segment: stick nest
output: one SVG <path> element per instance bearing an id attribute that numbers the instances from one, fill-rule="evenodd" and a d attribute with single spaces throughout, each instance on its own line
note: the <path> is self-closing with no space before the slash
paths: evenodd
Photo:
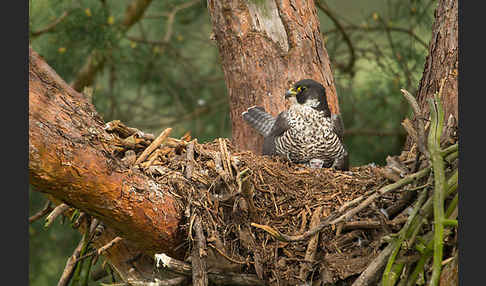
<path id="1" fill-rule="evenodd" d="M 406 219 L 405 206 L 391 214 L 386 212 L 397 208 L 397 203 L 404 195 L 400 192 L 391 192 L 379 197 L 368 206 L 360 210 L 349 219 L 325 226 L 317 233 L 295 241 L 285 241 L 278 233 L 288 236 L 300 235 L 313 228 L 326 218 L 344 214 L 368 196 L 390 182 L 384 167 L 371 165 L 352 167 L 348 172 L 329 169 L 312 169 L 277 157 L 261 156 L 236 150 L 228 139 L 217 139 L 212 142 L 200 144 L 188 135 L 178 139 L 168 137 L 169 130 L 164 138 L 156 138 L 127 127 L 119 122 L 109 122 L 107 130 L 115 135 L 117 150 L 115 156 L 122 157 L 126 164 L 149 175 L 160 185 L 160 189 L 171 193 L 177 198 L 185 218 L 181 228 L 187 235 L 187 243 L 183 245 L 187 250 L 187 260 L 191 260 L 191 248 L 195 247 L 193 225 L 197 216 L 202 224 L 207 245 L 206 249 L 200 249 L 200 254 L 207 259 L 207 271 L 219 272 L 252 273 L 269 285 L 297 285 L 309 281 L 318 281 L 322 284 L 349 281 L 357 277 L 378 254 L 383 246 L 382 236 L 398 231 Z M 144 150 L 153 149 L 143 161 L 139 160 Z M 406 154 L 400 159 L 407 160 Z"/>

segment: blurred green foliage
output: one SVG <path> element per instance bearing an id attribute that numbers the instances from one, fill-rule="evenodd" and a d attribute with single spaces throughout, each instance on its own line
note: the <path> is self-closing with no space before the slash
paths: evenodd
<path id="1" fill-rule="evenodd" d="M 126 31 L 122 25 L 126 9 L 132 1 L 86 0 L 29 0 L 30 44 L 64 80 L 72 82 L 89 57 L 95 51 L 105 58 L 103 68 L 95 75 L 93 102 L 105 121 L 119 119 L 129 126 L 157 134 L 167 127 L 174 127 L 172 136 L 180 136 L 188 130 L 200 143 L 219 137 L 231 137 L 231 129 L 226 88 L 216 45 L 211 38 L 211 26 L 205 0 L 183 0 L 153 1 L 140 19 Z M 430 38 L 436 1 L 428 0 L 386 0 L 366 1 L 316 0 L 324 40 L 331 62 L 342 114 L 346 128 L 345 141 L 350 151 L 352 166 L 372 163 L 383 164 L 387 155 L 397 155 L 404 145 L 405 133 L 399 122 L 410 114 L 410 109 L 399 91 L 402 87 L 415 94 L 423 71 Z M 72 252 L 80 238 L 78 233 L 57 222 L 47 230 L 42 229 L 42 220 L 30 225 L 30 285 L 54 285 L 60 277 L 67 258 Z M 43 207 L 43 194 L 31 192 L 30 203 L 31 215 Z"/>

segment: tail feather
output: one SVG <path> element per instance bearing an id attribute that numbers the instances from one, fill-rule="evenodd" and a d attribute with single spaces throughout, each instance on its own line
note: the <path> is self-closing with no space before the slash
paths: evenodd
<path id="1" fill-rule="evenodd" d="M 275 118 L 271 115 L 266 112 L 262 107 L 253 106 L 247 109 L 244 113 L 243 111 L 242 116 L 245 121 L 262 135 L 264 136 L 268 136 L 275 122 Z"/>
<path id="2" fill-rule="evenodd" d="M 333 114 L 332 113 L 331 118 L 333 125 L 333 129 L 339 138 L 341 142 L 343 142 L 344 128 L 344 126 L 342 118 L 340 114 Z"/>

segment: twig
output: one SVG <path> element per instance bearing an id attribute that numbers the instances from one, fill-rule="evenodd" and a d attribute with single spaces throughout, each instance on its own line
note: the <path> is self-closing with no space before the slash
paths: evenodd
<path id="1" fill-rule="evenodd" d="M 251 286 L 252 285 L 258 286 L 259 285 L 264 285 L 266 284 L 255 275 L 253 274 L 225 273 L 223 273 L 208 271 L 208 279 L 212 284 L 219 285 Z M 155 254 L 156 266 L 158 268 L 166 268 L 171 271 L 177 273 L 187 276 L 192 276 L 192 267 L 188 264 L 170 257 L 163 253 L 161 254 Z"/>
<path id="2" fill-rule="evenodd" d="M 418 216 L 416 217 L 409 230 L 410 235 L 405 245 L 413 245 L 416 238 L 416 235 L 426 221 L 427 218 L 432 214 L 433 208 L 433 197 L 429 197 L 426 202 L 422 207 L 420 211 Z M 448 178 L 447 185 L 448 187 L 445 194 L 445 198 L 451 194 L 457 190 L 458 180 L 458 173 L 457 168 L 452 175 Z"/>
<path id="3" fill-rule="evenodd" d="M 377 171 L 383 175 L 383 176 L 391 181 L 396 182 L 400 180 L 401 179 L 399 175 L 391 168 L 388 166 L 386 166 L 382 168 L 376 168 L 376 172 Z"/>
<path id="4" fill-rule="evenodd" d="M 194 141 L 193 139 L 186 147 L 186 161 L 185 176 L 187 179 L 191 179 L 194 167 Z"/>
<path id="5" fill-rule="evenodd" d="M 352 209 L 335 220 L 330 223 L 334 224 L 341 221 L 346 220 L 350 218 L 370 204 L 374 200 L 387 193 L 411 182 L 417 179 L 424 177 L 430 171 L 431 167 L 426 167 L 420 171 L 410 175 L 392 184 L 386 186 L 380 189 L 372 195 L 366 199 L 356 207 Z"/>
<path id="6" fill-rule="evenodd" d="M 458 156 L 458 151 L 457 151 L 455 152 L 454 152 L 448 155 L 444 158 L 446 162 L 450 163 L 448 164 L 452 164 L 452 163 Z"/>
<path id="7" fill-rule="evenodd" d="M 141 280 L 143 281 L 128 280 L 127 282 L 115 283 L 100 283 L 100 285 L 105 286 L 169 286 L 186 285 L 185 283 L 187 279 L 188 278 L 184 276 L 180 276 L 178 277 L 161 280 L 157 279 L 154 280 L 156 281 L 149 281 Z"/>
<path id="8" fill-rule="evenodd" d="M 93 50 L 86 60 L 82 67 L 78 72 L 75 77 L 75 78 L 70 84 L 76 91 L 81 92 L 85 86 L 91 86 L 97 73 L 103 69 L 104 65 L 107 60 L 107 56 L 99 50 Z M 153 0 L 132 0 L 125 10 L 124 18 L 123 18 L 121 26 L 122 30 L 122 33 L 126 33 L 135 23 L 139 21 L 141 17 L 148 7 Z"/>
<path id="9" fill-rule="evenodd" d="M 238 185 L 241 186 L 240 192 L 244 199 L 247 201 L 250 218 L 251 220 L 255 220 L 257 215 L 257 213 L 253 197 L 254 187 L 250 180 L 244 179 L 242 181 L 241 177 L 244 173 L 242 171 L 237 178 L 238 181 Z"/>
<path id="10" fill-rule="evenodd" d="M 161 41 L 145 39 L 140 37 L 132 36 L 126 36 L 125 38 L 129 40 L 134 42 L 146 44 L 151 45 L 161 45 L 159 46 L 167 45 L 167 43 Z"/>
<path id="11" fill-rule="evenodd" d="M 251 222 L 251 226 L 264 230 L 277 239 L 281 241 L 288 242 L 292 242 L 299 241 L 307 239 L 327 226 L 333 224 L 346 220 L 350 218 L 370 204 L 373 201 L 383 195 L 415 180 L 424 177 L 430 171 L 431 167 L 427 167 L 416 173 L 410 175 L 392 184 L 386 186 L 380 189 L 366 199 L 362 202 L 356 207 L 350 210 L 344 214 L 338 217 L 339 213 L 335 213 L 329 216 L 325 219 L 319 223 L 319 225 L 299 235 L 295 235 L 291 236 L 283 234 L 277 230 L 269 226 L 252 223 Z"/>
<path id="12" fill-rule="evenodd" d="M 417 126 L 416 125 L 418 139 L 417 141 L 417 145 L 420 151 L 423 154 L 428 158 L 430 158 L 430 156 L 429 152 L 426 147 L 426 145 L 425 128 L 422 120 L 423 114 L 418 104 L 413 95 L 410 94 L 407 90 L 403 89 L 400 90 L 411 106 L 414 112 L 416 120 Z"/>
<path id="13" fill-rule="evenodd" d="M 434 249 L 432 269 L 432 273 L 429 285 L 433 286 L 438 285 L 442 266 L 443 250 L 444 210 L 444 195 L 446 188 L 444 165 L 444 161 L 441 155 L 440 144 L 440 139 L 443 127 L 443 111 L 440 98 L 440 93 L 436 93 L 435 98 L 430 100 L 431 125 L 429 133 L 428 144 L 434 171 L 434 181 L 435 185 L 433 197 L 434 219 Z"/>
<path id="14" fill-rule="evenodd" d="M 392 243 L 393 249 L 384 271 L 383 276 L 382 282 L 383 286 L 390 286 L 394 285 L 398 277 L 396 276 L 394 271 L 392 271 L 392 267 L 395 265 L 395 261 L 398 254 L 401 248 L 403 243 L 407 237 L 408 230 L 412 224 L 412 223 L 422 206 L 427 196 L 427 191 L 425 190 L 420 194 L 412 213 L 408 218 L 406 224 L 402 228 L 399 233 L 399 237 Z"/>
<path id="15" fill-rule="evenodd" d="M 35 31 L 31 33 L 31 37 L 36 37 L 44 33 L 50 32 L 60 23 L 69 15 L 70 11 L 64 11 L 62 15 L 57 18 L 49 24 L 44 28 L 37 31 Z"/>
<path id="16" fill-rule="evenodd" d="M 240 264 L 245 264 L 247 263 L 243 261 L 239 261 L 234 259 L 230 257 L 223 251 L 219 249 L 215 246 L 211 244 L 208 244 L 209 246 L 215 250 L 221 255 L 229 261 L 233 263 Z"/>
<path id="17" fill-rule="evenodd" d="M 180 274 L 188 276 L 192 276 L 192 269 L 191 265 L 179 260 L 170 257 L 163 253 L 159 254 L 155 254 L 154 258 L 155 258 L 157 268 L 166 268 L 171 271 Z"/>
<path id="18" fill-rule="evenodd" d="M 98 269 L 91 273 L 91 280 L 93 281 L 97 281 L 105 277 L 109 274 L 104 267 L 102 267 Z"/>
<path id="19" fill-rule="evenodd" d="M 379 255 L 375 258 L 353 283 L 352 286 L 359 286 L 376 285 L 377 278 L 381 275 L 378 275 L 385 265 L 388 258 L 392 252 L 393 248 L 393 244 L 389 244 L 386 248 L 381 251 Z"/>
<path id="20" fill-rule="evenodd" d="M 445 226 L 456 227 L 458 226 L 458 221 L 455 219 L 444 219 L 443 221 L 443 225 Z"/>
<path id="21" fill-rule="evenodd" d="M 58 286 L 63 286 L 68 285 L 69 282 L 72 276 L 73 271 L 76 264 L 76 258 L 78 257 L 82 250 L 86 238 L 85 234 L 78 244 L 70 258 L 67 260 L 66 265 L 59 281 L 57 285 Z"/>
<path id="22" fill-rule="evenodd" d="M 305 262 L 301 263 L 300 271 L 299 276 L 302 281 L 306 281 L 307 277 L 309 273 L 312 269 L 312 264 L 314 260 L 316 252 L 318 245 L 319 237 L 319 233 L 317 233 L 308 241 L 307 249 L 305 255 Z M 312 216 L 309 226 L 311 228 L 315 227 L 319 223 L 322 212 L 322 206 L 317 207 Z"/>
<path id="23" fill-rule="evenodd" d="M 245 263 L 247 265 L 250 263 L 254 265 L 254 268 L 258 278 L 263 280 L 264 274 L 262 257 L 263 253 L 260 252 L 257 246 L 257 244 L 249 226 L 245 225 L 241 225 L 243 226 L 239 228 L 238 232 L 240 243 L 243 247 L 249 250 L 253 253 L 253 261 L 246 260 Z M 220 241 L 221 249 L 223 246 Z"/>
<path id="24" fill-rule="evenodd" d="M 67 261 L 63 272 L 57 286 L 64 286 L 68 285 L 69 281 L 71 280 L 73 272 L 77 264 L 77 259 L 81 254 L 90 240 L 98 222 L 95 218 L 93 220 L 89 229 L 88 228 L 72 254 Z"/>
<path id="25" fill-rule="evenodd" d="M 240 286 L 263 286 L 266 284 L 261 280 L 255 275 L 253 274 L 248 274 L 226 273 L 209 273 L 209 279 L 212 284 L 217 285 Z"/>
<path id="26" fill-rule="evenodd" d="M 146 162 L 141 163 L 142 168 L 146 169 L 147 168 L 148 168 L 154 164 L 155 160 L 157 160 L 161 154 L 161 149 L 156 149 L 152 154 L 148 156 L 148 158 L 144 161 Z"/>
<path id="27" fill-rule="evenodd" d="M 29 224 L 30 224 L 41 218 L 51 211 L 52 209 L 51 204 L 53 203 L 49 200 L 47 200 L 43 208 L 35 214 L 29 217 Z"/>
<path id="28" fill-rule="evenodd" d="M 45 228 L 48 228 L 59 215 L 70 208 L 70 206 L 66 204 L 62 203 L 54 208 L 54 210 L 47 216 L 46 221 L 44 225 Z"/>
<path id="29" fill-rule="evenodd" d="M 354 221 L 352 222 L 346 222 L 342 227 L 343 230 L 360 229 L 376 229 L 381 227 L 382 225 L 380 221 Z"/>
<path id="30" fill-rule="evenodd" d="M 399 200 L 387 208 L 385 210 L 386 213 L 388 218 L 392 218 L 397 214 L 407 207 L 415 196 L 416 193 L 411 189 L 409 189 L 398 199 Z M 424 186 L 420 186 L 419 188 L 414 188 L 414 190 L 416 190 L 424 188 Z"/>
<path id="31" fill-rule="evenodd" d="M 90 86 L 93 82 L 96 75 L 100 70 L 102 70 L 106 61 L 106 56 L 99 51 L 95 49 L 87 58 L 83 66 L 78 71 L 74 80 L 70 84 L 72 88 L 79 92 L 81 92 L 85 87 Z"/>
<path id="32" fill-rule="evenodd" d="M 89 227 L 83 235 L 84 243 L 80 252 L 78 256 L 81 256 L 85 254 L 88 248 L 89 243 L 90 243 L 95 235 L 97 227 L 99 223 L 99 219 L 93 218 L 91 222 Z M 81 272 L 83 268 L 83 261 L 79 261 L 79 264 L 77 258 L 72 262 L 75 266 L 74 275 L 73 273 L 72 282 L 73 280 L 72 285 L 76 285 L 80 283 L 81 277 Z M 92 262 L 91 258 L 89 263 L 91 263 Z M 91 267 L 89 264 L 89 268 Z"/>
<path id="33" fill-rule="evenodd" d="M 412 140 L 412 142 L 418 142 L 418 135 L 417 131 L 413 128 L 413 125 L 409 118 L 405 118 L 402 122 L 401 124 L 406 131 L 406 132 Z"/>
<path id="34" fill-rule="evenodd" d="M 167 27 L 163 40 L 164 44 L 169 42 L 172 35 L 172 29 L 176 14 L 181 10 L 188 8 L 193 5 L 199 2 L 199 0 L 192 0 L 194 1 L 184 3 L 177 6 L 168 14 L 168 17 L 166 25 Z"/>
<path id="35" fill-rule="evenodd" d="M 455 256 L 451 256 L 453 257 L 450 257 L 446 259 L 442 262 L 442 265 L 446 265 L 447 264 L 457 258 Z"/>
<path id="36" fill-rule="evenodd" d="M 85 275 L 83 280 L 81 284 L 82 285 L 88 285 L 89 278 L 92 266 L 95 264 L 94 259 L 96 257 L 91 257 L 89 260 L 88 265 L 86 271 L 86 275 Z"/>
<path id="37" fill-rule="evenodd" d="M 346 30 L 350 31 L 357 30 L 363 30 L 367 32 L 380 32 L 386 29 L 387 29 L 391 32 L 397 32 L 404 33 L 408 34 L 424 47 L 426 49 L 428 49 L 428 44 L 420 38 L 410 29 L 403 28 L 399 27 L 392 27 L 387 25 L 386 27 L 382 26 L 368 27 L 362 27 L 354 25 L 351 25 L 347 26 L 343 26 L 343 29 Z M 333 33 L 340 32 L 340 30 L 336 28 L 337 29 L 331 29 L 323 32 L 323 34 L 327 35 Z"/>
<path id="38" fill-rule="evenodd" d="M 115 274 L 113 269 L 112 268 L 108 263 L 106 266 L 106 269 L 110 276 L 111 280 L 113 283 L 116 282 Z M 107 262 L 105 259 L 104 264 Z"/>
<path id="39" fill-rule="evenodd" d="M 80 212 L 78 217 L 76 219 L 72 224 L 72 226 L 75 230 L 76 229 L 80 226 L 83 219 L 87 216 L 85 212 Z"/>
<path id="40" fill-rule="evenodd" d="M 123 238 L 117 236 L 112 240 L 103 246 L 93 251 L 78 258 L 76 262 L 91 256 L 95 255 L 100 255 L 105 251 L 111 247 L 115 244 L 123 239 Z"/>
<path id="41" fill-rule="evenodd" d="M 444 149 L 440 152 L 441 156 L 445 157 L 450 154 L 455 152 L 458 151 L 458 143 L 455 144 L 450 146 Z"/>
<path id="42" fill-rule="evenodd" d="M 388 44 L 394 57 L 397 57 L 397 62 L 401 68 L 406 78 L 408 87 L 411 87 L 412 84 L 411 81 L 412 76 L 407 64 L 399 57 L 398 56 L 398 52 L 394 43 L 393 39 L 391 35 L 391 32 L 389 28 L 390 26 L 386 24 L 384 19 L 381 17 L 379 17 L 379 21 L 383 26 L 385 29 L 385 34 L 387 38 L 388 42 Z"/>
<path id="43" fill-rule="evenodd" d="M 415 286 L 418 278 L 420 274 L 424 272 L 424 267 L 427 262 L 432 256 L 432 250 L 431 250 L 421 255 L 419 260 L 416 264 L 414 269 L 408 278 L 406 286 Z"/>
<path id="44" fill-rule="evenodd" d="M 353 74 L 353 68 L 356 61 L 355 50 L 353 45 L 348 34 L 343 27 L 337 18 L 330 10 L 327 6 L 322 4 L 320 0 L 316 1 L 315 2 L 320 9 L 332 20 L 338 30 L 341 32 L 342 36 L 348 47 L 350 52 L 350 58 L 348 63 L 343 69 L 344 72 L 349 72 L 347 73 Z"/>
<path id="45" fill-rule="evenodd" d="M 231 179 L 232 178 L 233 178 L 232 170 L 231 168 L 230 155 L 229 155 L 227 147 L 226 142 L 223 138 L 218 138 L 218 140 L 220 148 L 222 163 L 224 169 Z"/>
<path id="46" fill-rule="evenodd" d="M 342 212 L 350 207 L 355 205 L 362 201 L 365 197 L 367 197 L 371 194 L 375 192 L 375 190 L 370 190 L 365 193 L 365 194 L 358 197 L 350 201 L 343 204 L 338 210 L 338 212 Z"/>
<path id="47" fill-rule="evenodd" d="M 421 252 L 422 254 L 420 258 L 416 264 L 414 269 L 410 275 L 411 276 L 407 277 L 407 281 L 406 286 L 415 286 L 418 278 L 420 274 L 424 272 L 424 267 L 428 260 L 432 257 L 433 251 L 433 239 L 429 239 L 429 241 Z M 427 233 L 424 237 L 429 235 Z"/>
<path id="48" fill-rule="evenodd" d="M 127 30 L 137 22 L 141 19 L 144 13 L 150 4 L 151 4 L 152 0 L 132 0 L 130 4 L 127 6 L 122 23 L 123 28 Z"/>
<path id="49" fill-rule="evenodd" d="M 458 193 L 456 193 L 456 194 L 450 203 L 445 213 L 445 217 L 448 218 L 452 215 L 454 211 L 457 207 L 458 201 Z"/>
<path id="50" fill-rule="evenodd" d="M 166 128 L 140 155 L 135 162 L 135 165 L 139 164 L 145 160 L 148 156 L 151 153 L 160 146 L 162 145 L 172 131 L 172 128 Z"/>
<path id="51" fill-rule="evenodd" d="M 192 281 L 193 285 L 198 286 L 208 286 L 207 261 L 206 259 L 207 257 L 206 238 L 205 238 L 202 227 L 200 217 L 196 216 L 193 226 L 195 231 L 196 238 L 192 246 L 191 256 L 192 270 Z"/>

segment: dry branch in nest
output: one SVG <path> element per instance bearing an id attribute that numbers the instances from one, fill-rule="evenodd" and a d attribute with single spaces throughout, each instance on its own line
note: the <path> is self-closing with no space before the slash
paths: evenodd
<path id="1" fill-rule="evenodd" d="M 119 147 L 115 155 L 132 164 L 130 168 L 136 168 L 152 177 L 159 185 L 164 186 L 178 199 L 181 209 L 185 209 L 186 221 L 181 227 L 187 234 L 188 245 L 186 259 L 193 264 L 186 264 L 193 277 L 208 277 L 201 280 L 218 285 L 247 285 L 248 281 L 259 281 L 272 285 L 294 285 L 310 281 L 322 285 L 339 281 L 351 281 L 373 264 L 376 269 L 365 272 L 369 277 L 363 285 L 376 278 L 378 271 L 383 269 L 384 261 L 376 261 L 383 247 L 383 237 L 398 232 L 407 220 L 408 215 L 407 208 L 416 196 L 416 192 L 425 188 L 430 167 L 410 175 L 415 163 L 415 155 L 406 153 L 386 160 L 393 163 L 386 167 L 370 165 L 351 168 L 349 172 L 329 169 L 312 169 L 274 157 L 256 155 L 234 149 L 229 140 L 220 138 L 208 143 L 200 144 L 187 135 L 179 139 L 169 137 L 170 129 L 165 129 L 157 139 L 142 139 L 141 132 L 128 128 L 118 121 L 116 125 L 108 123 Z M 133 148 L 136 144 L 122 144 L 135 135 L 149 148 Z M 394 172 L 396 180 L 386 176 L 386 172 Z M 226 279 L 216 280 L 222 274 Z M 129 160 L 130 156 L 138 160 Z"/>

